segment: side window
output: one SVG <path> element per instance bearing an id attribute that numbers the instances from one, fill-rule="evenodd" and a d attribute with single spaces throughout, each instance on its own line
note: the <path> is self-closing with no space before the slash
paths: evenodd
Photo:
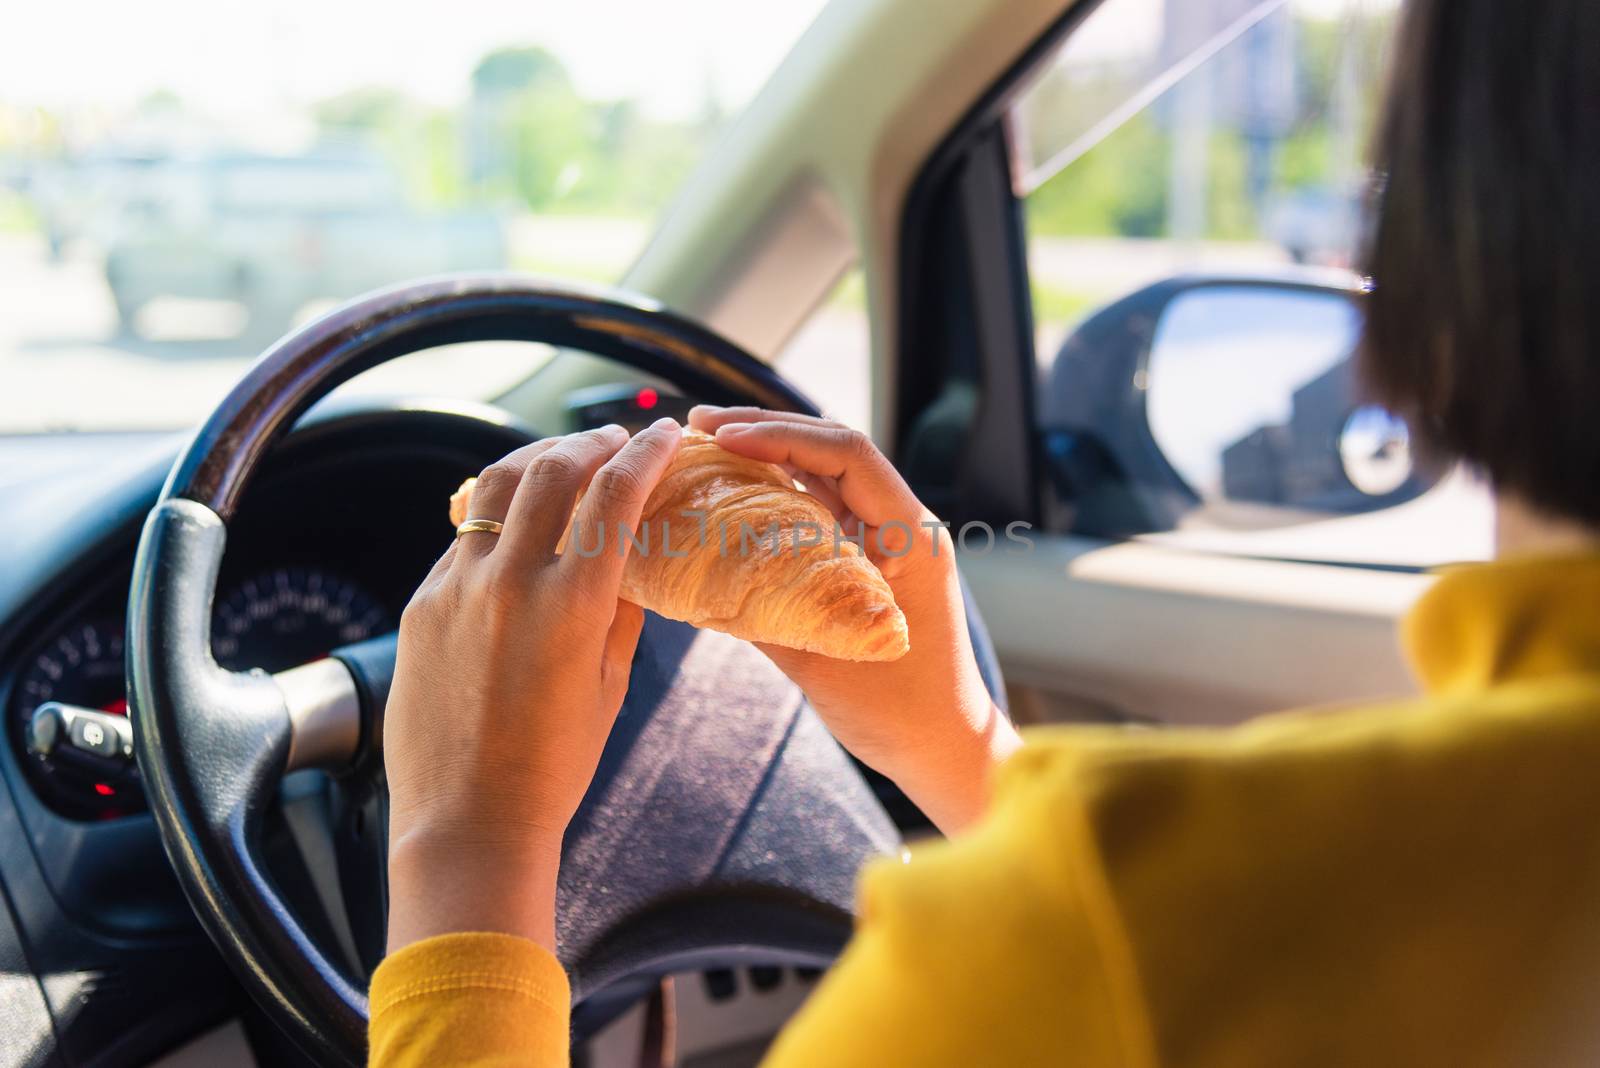
<path id="1" fill-rule="evenodd" d="M 1367 179 L 1362 154 L 1376 112 L 1396 9 L 1395 0 L 1106 0 L 1018 98 L 1008 115 L 1016 191 L 1024 206 L 1038 369 L 1038 412 L 1051 525 L 1058 531 L 1170 541 L 1197 549 L 1385 566 L 1421 566 L 1488 555 L 1491 527 L 1487 491 L 1467 474 L 1433 463 L 1415 447 L 1404 421 L 1364 401 L 1354 367 L 1361 326 L 1362 281 L 1354 274 Z"/>
<path id="2" fill-rule="evenodd" d="M 775 367 L 819 405 L 825 415 L 861 429 L 870 429 L 871 409 L 871 339 L 863 276 L 858 267 L 847 272 L 824 301 L 800 327 L 773 361 Z"/>

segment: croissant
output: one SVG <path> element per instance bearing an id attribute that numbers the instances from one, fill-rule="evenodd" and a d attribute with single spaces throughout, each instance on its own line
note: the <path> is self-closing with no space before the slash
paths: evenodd
<path id="1" fill-rule="evenodd" d="M 686 431 L 677 456 L 647 500 L 636 540 L 630 542 L 621 588 L 622 598 L 664 616 L 752 641 L 800 649 L 851 662 L 896 660 L 909 650 L 907 624 L 885 579 L 856 543 L 837 533 L 835 517 L 817 500 L 799 489 L 781 467 L 729 453 L 703 432 Z M 567 541 L 576 537 L 580 553 L 617 552 L 621 531 L 569 530 Z M 458 525 L 466 519 L 474 480 L 468 479 L 451 498 L 451 522 Z"/>

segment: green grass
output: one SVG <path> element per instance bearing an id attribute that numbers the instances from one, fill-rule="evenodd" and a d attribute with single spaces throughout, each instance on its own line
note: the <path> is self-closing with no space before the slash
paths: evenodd
<path id="1" fill-rule="evenodd" d="M 1085 315 L 1106 302 L 1097 296 L 1059 288 L 1035 280 L 1031 285 L 1034 318 L 1037 323 L 1051 323 L 1056 322 L 1075 323 Z"/>
<path id="2" fill-rule="evenodd" d="M 615 285 L 622 270 L 612 265 L 588 261 L 565 260 L 557 258 L 513 254 L 510 265 L 515 269 L 554 278 L 609 285 Z"/>
<path id="3" fill-rule="evenodd" d="M 31 233 L 38 231 L 40 223 L 37 215 L 30 204 L 18 194 L 0 189 L 0 233 Z"/>
<path id="4" fill-rule="evenodd" d="M 858 267 L 852 269 L 844 275 L 829 294 L 824 303 L 827 306 L 865 313 L 867 306 L 865 282 L 863 272 Z"/>

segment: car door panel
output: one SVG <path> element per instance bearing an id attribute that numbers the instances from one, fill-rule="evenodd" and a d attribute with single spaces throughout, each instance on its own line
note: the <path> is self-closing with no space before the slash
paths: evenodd
<path id="1" fill-rule="evenodd" d="M 962 567 L 990 629 L 1019 719 L 1117 719 L 1176 725 L 1219 725 L 1286 708 L 1376 699 L 1409 693 L 1414 687 L 1395 642 L 1396 621 L 1432 581 L 1426 575 L 1209 555 L 1135 542 L 1110 542 L 1071 536 L 1039 536 L 1030 550 L 962 554 Z"/>

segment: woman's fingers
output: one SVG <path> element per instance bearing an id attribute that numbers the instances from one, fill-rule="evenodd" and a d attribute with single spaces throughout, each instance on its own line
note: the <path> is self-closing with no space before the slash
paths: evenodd
<path id="1" fill-rule="evenodd" d="M 418 593 L 430 590 L 443 580 L 459 552 L 458 538 L 448 546 L 445 551 L 435 562 L 418 587 Z"/>
<path id="2" fill-rule="evenodd" d="M 560 565 L 589 586 L 590 595 L 615 597 L 630 544 L 622 532 L 636 533 L 646 501 L 675 456 L 681 440 L 680 426 L 671 418 L 664 418 L 634 436 L 597 471 L 574 520 L 570 540 Z"/>
<path id="3" fill-rule="evenodd" d="M 632 662 L 642 628 L 644 615 L 643 610 L 630 602 L 618 600 L 616 604 L 616 611 L 605 639 L 602 662 L 602 688 L 610 708 L 619 707 L 627 691 Z"/>
<path id="4" fill-rule="evenodd" d="M 505 528 L 495 549 L 496 560 L 513 569 L 529 569 L 554 560 L 557 546 L 571 516 L 574 503 L 598 470 L 628 442 L 626 430 L 618 426 L 610 426 L 556 439 L 552 445 L 527 462 L 505 518 Z"/>
<path id="5" fill-rule="evenodd" d="M 696 405 L 689 413 L 688 419 L 690 427 L 713 435 L 721 426 L 732 423 L 791 422 L 842 428 L 841 424 L 827 418 L 749 406 L 723 407 L 708 405 Z"/>
<path id="6" fill-rule="evenodd" d="M 529 464 L 564 439 L 550 437 L 519 448 L 483 470 L 472 487 L 468 518 L 505 521 L 516 491 Z M 497 537 L 487 533 L 472 533 L 458 538 L 452 552 L 461 559 L 476 559 L 487 555 L 496 547 Z"/>
<path id="7" fill-rule="evenodd" d="M 843 522 L 850 514 L 849 508 L 844 504 L 835 479 L 822 476 L 795 468 L 793 475 L 804 487 L 807 492 L 813 496 L 829 510 L 837 521 Z"/>
<path id="8" fill-rule="evenodd" d="M 843 506 L 870 527 L 882 527 L 885 523 L 900 522 L 914 528 L 923 515 L 921 505 L 894 467 L 863 433 L 835 424 L 776 419 L 769 421 L 720 424 L 715 439 L 719 445 L 741 455 L 777 464 L 790 464 L 821 477 L 833 479 Z"/>
<path id="9" fill-rule="evenodd" d="M 844 429 L 844 424 L 825 418 L 748 406 L 736 407 L 722 407 L 707 405 L 697 405 L 689 412 L 689 424 L 694 428 L 714 435 L 723 425 L 766 422 L 782 422 Z M 835 480 L 804 469 L 796 463 L 780 464 L 792 478 L 799 482 L 833 514 L 835 519 L 843 522 L 851 512 L 843 502 Z"/>

